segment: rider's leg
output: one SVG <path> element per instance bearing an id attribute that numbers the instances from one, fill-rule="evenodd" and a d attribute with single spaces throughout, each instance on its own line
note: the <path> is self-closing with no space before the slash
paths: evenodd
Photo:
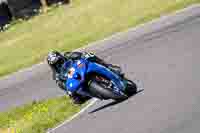
<path id="1" fill-rule="evenodd" d="M 118 66 L 106 63 L 105 61 L 100 58 L 96 56 L 95 55 L 96 60 L 94 61 L 96 62 L 106 67 L 107 67 L 112 71 L 120 75 L 121 76 L 125 75 L 124 74 L 123 72 L 122 74 L 122 71 L 120 67 Z"/>

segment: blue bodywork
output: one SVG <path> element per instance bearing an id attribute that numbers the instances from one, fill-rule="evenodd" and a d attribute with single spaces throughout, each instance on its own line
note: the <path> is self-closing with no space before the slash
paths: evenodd
<path id="1" fill-rule="evenodd" d="M 113 72 L 109 69 L 101 65 L 94 62 L 91 62 L 86 59 L 79 59 L 81 60 L 72 61 L 68 61 L 64 64 L 65 72 L 64 76 L 66 77 L 66 85 L 67 91 L 74 92 L 76 92 L 82 95 L 89 96 L 91 95 L 86 92 L 85 92 L 83 87 L 82 84 L 83 83 L 84 83 L 86 75 L 90 73 L 98 73 L 105 76 L 106 77 L 111 80 L 115 87 L 113 87 L 113 92 L 120 95 L 122 94 L 126 87 L 126 82 L 124 82 L 122 78 L 115 73 Z"/>

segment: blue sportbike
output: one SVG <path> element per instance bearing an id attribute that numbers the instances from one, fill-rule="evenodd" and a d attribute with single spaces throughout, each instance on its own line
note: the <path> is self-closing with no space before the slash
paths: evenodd
<path id="1" fill-rule="evenodd" d="M 94 97 L 104 100 L 108 99 L 119 100 L 124 100 L 135 93 L 136 93 L 137 89 L 136 85 L 131 81 L 125 78 L 124 76 L 117 73 L 108 68 L 103 65 L 96 62 L 91 61 L 86 58 L 82 58 L 78 60 L 68 60 L 68 61 L 64 63 L 64 66 L 65 70 L 63 74 L 65 79 L 66 79 L 65 85 L 68 92 L 74 93 L 74 92 L 80 95 L 91 98 Z"/>

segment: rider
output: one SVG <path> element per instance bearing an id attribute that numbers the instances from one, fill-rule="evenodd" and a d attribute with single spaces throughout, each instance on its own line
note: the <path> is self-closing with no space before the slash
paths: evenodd
<path id="1" fill-rule="evenodd" d="M 56 83 L 61 89 L 66 90 L 68 90 L 65 87 L 65 78 L 63 78 L 62 72 L 63 64 L 67 61 L 71 59 L 72 60 L 77 60 L 82 58 L 86 58 L 90 60 L 98 63 L 110 68 L 113 71 L 119 74 L 121 74 L 121 72 L 120 67 L 105 63 L 103 60 L 93 54 L 84 52 L 66 52 L 63 54 L 62 54 L 57 51 L 51 51 L 53 52 L 49 52 L 47 57 L 47 61 L 49 65 L 52 70 L 53 74 L 53 80 L 56 80 Z M 88 98 L 82 96 L 76 93 L 72 93 L 68 92 L 67 93 L 72 99 L 75 104 L 79 104 L 84 102 L 84 101 L 88 99 Z"/>

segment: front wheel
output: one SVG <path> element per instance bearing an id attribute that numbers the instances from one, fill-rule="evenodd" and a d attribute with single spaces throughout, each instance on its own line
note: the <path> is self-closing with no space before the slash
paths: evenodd
<path id="1" fill-rule="evenodd" d="M 93 79 L 90 83 L 89 88 L 90 93 L 98 98 L 103 99 L 111 99 L 116 100 L 118 101 L 127 99 L 127 96 L 123 95 L 120 95 L 116 94 L 111 90 L 110 90 L 107 88 L 102 84 L 94 80 Z"/>

